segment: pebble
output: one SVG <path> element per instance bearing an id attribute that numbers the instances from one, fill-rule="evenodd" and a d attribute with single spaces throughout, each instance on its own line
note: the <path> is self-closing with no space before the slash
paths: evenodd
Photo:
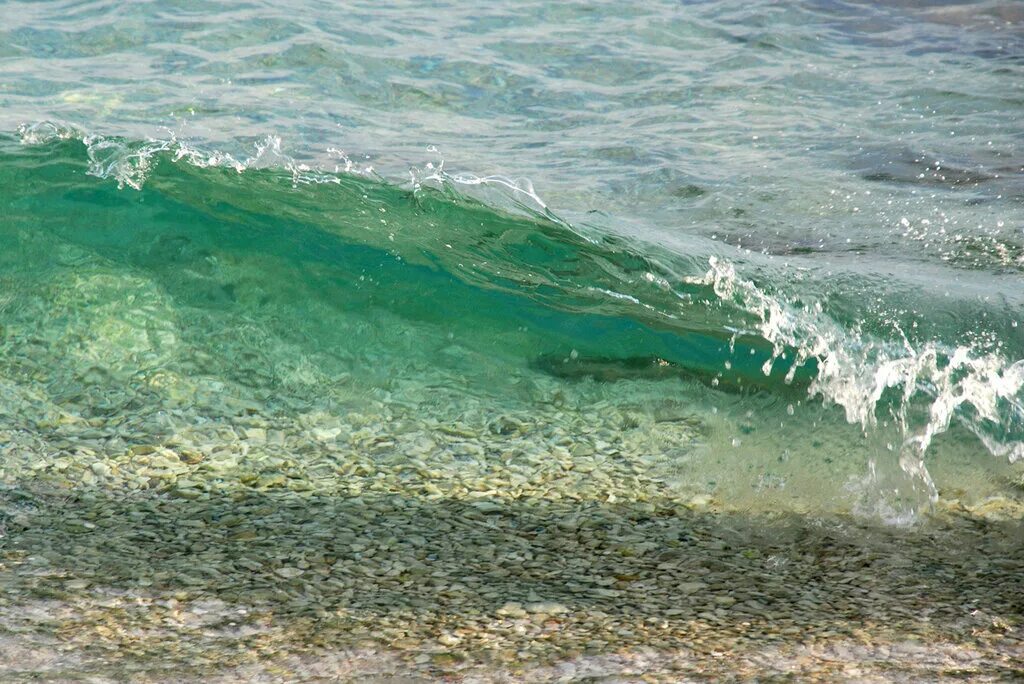
<path id="1" fill-rule="evenodd" d="M 451 634 L 446 633 L 438 636 L 438 641 L 441 645 L 451 647 L 457 646 L 461 641 L 461 639 Z"/>
<path id="2" fill-rule="evenodd" d="M 555 615 L 569 612 L 569 608 L 562 604 L 554 602 L 548 602 L 535 602 L 527 604 L 523 607 L 527 613 Z"/>
<path id="3" fill-rule="evenodd" d="M 450 391 L 459 378 L 436 370 L 377 365 L 381 357 L 349 358 L 388 379 L 367 389 L 349 375 L 294 370 L 322 363 L 248 329 L 212 333 L 203 349 L 184 347 L 149 364 L 163 375 L 110 377 L 159 352 L 144 346 L 88 376 L 93 399 L 57 408 L 29 382 L 4 386 L 0 438 L 0 632 L 9 643 L 61 643 L 61 670 L 38 675 L 53 678 L 101 653 L 98 669 L 68 679 L 144 679 L 148 672 L 180 672 L 183 679 L 294 681 L 308 663 L 326 680 L 365 657 L 392 664 L 398 680 L 511 681 L 745 680 L 782 678 L 834 681 L 860 667 L 867 680 L 937 679 L 948 662 L 964 673 L 1017 675 L 1010 665 L 1022 660 L 1020 548 L 1008 543 L 1024 515 L 1012 496 L 951 510 L 937 505 L 935 526 L 920 532 L 869 528 L 855 517 L 778 519 L 737 508 L 708 480 L 689 482 L 705 428 L 689 406 L 620 384 L 612 391 L 596 382 L 572 387 L 524 376 L 521 400 L 506 396 L 504 405 Z M 77 358 L 55 357 L 2 377 L 47 378 L 46 386 L 74 389 Z M 134 293 L 159 312 L 164 290 L 141 287 Z M 278 669 L 272 676 L 241 668 L 269 665 Z M 418 373 L 438 372 L 428 391 Z M 878 665 L 882 652 L 900 656 Z"/>
<path id="4" fill-rule="evenodd" d="M 515 618 L 519 618 L 526 617 L 528 613 L 521 604 L 514 602 L 507 602 L 496 611 L 498 615 Z"/>

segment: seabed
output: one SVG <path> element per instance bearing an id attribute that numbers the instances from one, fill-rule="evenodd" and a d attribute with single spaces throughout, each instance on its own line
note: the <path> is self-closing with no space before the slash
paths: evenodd
<path id="1" fill-rule="evenodd" d="M 141 246 L 127 265 L 29 229 L 15 231 L 23 252 L 11 251 L 0 341 L 0 680 L 58 682 L 604 681 L 994 681 L 1024 678 L 1024 492 L 1020 469 L 985 467 L 987 455 L 957 452 L 966 441 L 952 431 L 929 452 L 941 498 L 911 525 L 881 525 L 877 511 L 856 512 L 864 485 L 863 432 L 820 403 L 788 410 L 784 400 L 736 397 L 678 378 L 570 382 L 532 368 L 510 333 L 451 316 L 434 325 L 353 303 L 359 289 L 329 289 L 345 279 L 312 263 L 242 257 L 226 249 L 172 262 L 163 256 L 181 240 Z"/>
<path id="2" fill-rule="evenodd" d="M 992 499 L 974 506 L 943 502 L 913 528 L 884 527 L 847 515 L 774 514 L 732 510 L 710 496 L 681 503 L 620 439 L 587 453 L 553 445 L 542 458 L 526 457 L 525 444 L 552 439 L 543 426 L 508 415 L 499 420 L 423 425 L 380 404 L 340 416 L 322 412 L 283 421 L 240 406 L 201 427 L 141 443 L 146 424 L 70 417 L 3 434 L 8 456 L 0 496 L 0 676 L 4 681 L 91 682 L 565 681 L 650 682 L 745 680 L 854 681 L 1001 681 L 1024 677 L 1024 510 L 1013 499 Z"/>

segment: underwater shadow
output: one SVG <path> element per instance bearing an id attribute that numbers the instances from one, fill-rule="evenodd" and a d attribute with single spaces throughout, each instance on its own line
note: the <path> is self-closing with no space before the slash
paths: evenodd
<path id="1" fill-rule="evenodd" d="M 816 520 L 792 515 L 774 517 L 692 511 L 666 503 L 613 503 L 537 500 L 429 500 L 366 492 L 359 497 L 278 490 L 190 490 L 117 492 L 101 488 L 49 492 L 26 484 L 1 490 L 3 582 L 11 599 L 19 595 L 61 599 L 102 586 L 153 595 L 175 591 L 191 600 L 210 598 L 265 611 L 279 621 L 306 621 L 341 642 L 372 637 L 372 626 L 389 615 L 409 615 L 425 636 L 471 624 L 526 622 L 582 635 L 614 624 L 619 645 L 657 648 L 694 647 L 694 635 L 760 645 L 825 636 L 934 634 L 965 640 L 984 626 L 988 638 L 1012 632 L 1024 614 L 1024 526 L 1020 520 L 990 522 L 965 516 L 911 530 L 877 529 L 851 519 Z"/>

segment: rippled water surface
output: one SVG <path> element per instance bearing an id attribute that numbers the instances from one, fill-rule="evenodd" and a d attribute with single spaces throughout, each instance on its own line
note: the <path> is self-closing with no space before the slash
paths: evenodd
<path id="1" fill-rule="evenodd" d="M 501 405 L 509 399 L 489 378 L 509 376 L 502 364 L 586 395 L 637 391 L 655 401 L 682 401 L 711 426 L 707 460 L 726 463 L 713 491 L 756 463 L 797 460 L 776 474 L 759 465 L 756 483 L 810 480 L 798 498 L 835 490 L 897 462 L 915 490 L 938 496 L 929 471 L 932 444 L 959 468 L 955 486 L 989 495 L 991 475 L 1022 456 L 1024 205 L 1024 15 L 1017 3 L 568 3 L 524 3 L 508 8 L 459 4 L 145 3 L 6 3 L 1 7 L 0 125 L 10 136 L 4 143 L 7 245 L 38 241 L 43 255 L 71 249 L 128 280 L 110 286 L 113 305 L 143 277 L 167 300 L 168 321 L 193 307 L 214 307 L 213 329 L 245 316 L 265 334 L 300 335 L 310 354 L 338 353 L 357 340 L 336 334 L 361 316 L 399 316 L 379 334 L 417 339 L 412 351 L 391 340 L 375 348 L 381 356 L 414 354 L 441 373 L 451 358 L 423 342 L 434 334 L 479 355 L 465 381 Z M 4 273 L 12 294 L 49 270 L 9 248 L 22 269 Z M 25 299 L 8 293 L 7 319 L 25 309 Z M 249 286 L 281 299 L 273 314 Z M 265 271 L 267 260 L 282 260 L 284 271 Z"/>
<path id="2" fill-rule="evenodd" d="M 3 164 L 12 208 L 30 185 L 55 219 L 42 225 L 39 211 L 11 212 L 2 229 L 45 242 L 45 234 L 151 279 L 163 268 L 184 290 L 169 305 L 185 305 L 198 296 L 182 257 L 222 269 L 230 257 L 257 287 L 282 292 L 258 262 L 273 253 L 296 264 L 312 246 L 340 239 L 337 249 L 316 254 L 326 267 L 362 273 L 351 286 L 309 267 L 289 276 L 309 283 L 281 306 L 320 353 L 339 344 L 321 315 L 305 311 L 318 300 L 365 315 L 420 310 L 451 337 L 464 327 L 467 348 L 494 350 L 474 368 L 485 379 L 503 362 L 612 394 L 631 381 L 653 397 L 705 404 L 678 383 L 744 391 L 731 409 L 761 429 L 729 424 L 712 452 L 736 468 L 798 450 L 804 458 L 777 482 L 811 473 L 825 491 L 852 476 L 820 462 L 842 460 L 855 471 L 883 459 L 898 463 L 934 498 L 926 454 L 936 436 L 966 464 L 985 472 L 1019 458 L 1022 450 L 1024 187 L 1021 119 L 1024 98 L 1024 16 L 1016 3 L 869 3 L 521 4 L 513 8 L 394 3 L 362 5 L 131 3 L 4 3 L 0 127 L 10 133 Z M 231 205 L 236 229 L 197 248 L 199 219 L 218 220 Z M 247 315 L 240 285 L 227 281 L 223 316 Z M 82 223 L 91 209 L 107 215 L 107 201 L 122 206 L 124 224 Z M 821 445 L 847 431 L 865 442 L 840 457 Z M 195 219 L 153 211 L 153 200 L 187 204 Z M 149 259 L 137 264 L 122 245 L 148 243 Z M 434 221 L 402 198 L 440 204 Z M 384 199 L 359 201 L 359 175 Z M 424 364 L 444 367 L 444 357 L 419 350 Z M 57 197 L 80 207 L 60 220 Z M 371 281 L 385 297 L 355 297 Z M 250 169 L 241 179 L 207 167 Z M 407 335 L 429 336 L 415 315 Z M 291 228 L 293 220 L 308 225 L 306 237 Z"/>
<path id="3" fill-rule="evenodd" d="M 825 681 L 1020 676 L 1024 500 L 1024 5 L 1017 1 L 417 3 L 0 1 L 0 586 L 0 674 L 13 678 L 179 681 L 273 681 L 395 672 L 494 681 L 619 677 L 805 676 Z"/>

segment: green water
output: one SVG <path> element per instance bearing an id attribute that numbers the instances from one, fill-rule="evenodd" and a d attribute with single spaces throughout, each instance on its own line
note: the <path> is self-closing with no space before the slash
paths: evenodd
<path id="1" fill-rule="evenodd" d="M 85 145 L 73 138 L 28 146 L 10 138 L 3 143 L 4 230 L 2 323 L 7 435 L 34 435 L 34 450 L 12 439 L 4 469 L 12 482 L 28 469 L 51 467 L 55 452 L 75 452 L 75 435 L 87 434 L 100 453 L 89 458 L 116 458 L 136 444 L 173 444 L 178 434 L 248 414 L 285 422 L 315 414 L 332 425 L 376 407 L 377 419 L 369 420 L 390 459 L 411 458 L 397 437 L 465 423 L 469 454 L 439 457 L 453 478 L 464 466 L 487 470 L 501 445 L 502 421 L 524 421 L 538 428 L 515 449 L 542 464 L 553 448 L 614 461 L 620 452 L 638 458 L 659 495 L 741 510 L 854 511 L 891 520 L 910 520 L 934 494 L 920 475 L 900 471 L 895 452 L 908 427 L 885 424 L 884 405 L 912 414 L 928 398 L 884 399 L 874 410 L 884 418 L 868 428 L 847 421 L 843 408 L 807 392 L 819 369 L 813 357 L 795 364 L 796 348 L 772 345 L 754 333 L 758 317 L 720 297 L 694 262 L 579 230 L 551 215 L 493 210 L 447 186 L 409 190 L 373 178 L 345 175 L 299 177 L 276 169 L 244 171 L 194 165 L 166 151 L 146 158 L 148 177 L 139 191 L 96 176 Z M 1016 496 L 1016 470 L 1003 459 L 979 457 L 976 440 L 954 425 L 934 445 L 936 487 L 970 503 L 992 495 Z M 653 377 L 642 370 L 651 362 L 660 369 Z M 581 496 L 601 496 L 592 485 Z"/>
<path id="2" fill-rule="evenodd" d="M 16 681 L 764 681 L 949 681 L 1021 678 L 1024 554 L 1024 11 L 1010 0 L 766 1 L 522 3 L 236 1 L 0 1 L 0 679 Z"/>
<path id="3" fill-rule="evenodd" d="M 603 401 L 638 402 L 645 421 L 662 402 L 684 407 L 700 427 L 699 450 L 659 443 L 684 472 L 675 479 L 743 507 L 782 498 L 816 510 L 833 505 L 904 521 L 937 500 L 1012 495 L 1024 452 L 1024 308 L 1021 186 L 1022 16 L 1016 3 L 699 2 L 644 5 L 521 3 L 517 8 L 395 2 L 322 7 L 299 3 L 196 5 L 5 3 L 0 9 L 0 122 L 4 203 L 6 317 L 38 308 L 4 324 L 20 364 L 18 324 L 89 340 L 86 356 L 123 350 L 125 373 L 137 363 L 133 344 L 155 344 L 135 373 L 172 373 L 184 387 L 208 376 L 251 375 L 251 387 L 286 387 L 314 404 L 319 392 L 434 399 L 423 387 L 457 387 L 437 406 L 438 416 L 472 395 L 495 416 L 511 404 L 558 424 L 544 402 L 557 392 L 578 409 Z M 66 298 L 66 318 L 42 315 L 52 298 L 100 287 L 95 300 L 117 302 L 142 283 L 160 307 L 123 319 L 116 305 L 107 333 L 84 332 L 103 321 L 87 302 Z M 71 287 L 47 298 L 39 279 Z M 79 357 L 70 354 L 44 371 L 53 374 Z"/>

